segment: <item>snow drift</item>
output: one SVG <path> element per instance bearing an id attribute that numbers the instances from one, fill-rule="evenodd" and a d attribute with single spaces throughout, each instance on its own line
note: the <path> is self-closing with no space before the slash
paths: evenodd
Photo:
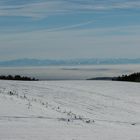
<path id="1" fill-rule="evenodd" d="M 91 140 L 95 139 L 102 140 L 120 140 L 124 139 L 131 140 L 136 140 L 140 139 L 140 88 L 139 83 L 120 82 L 112 81 L 34 81 L 30 82 L 14 81 L 0 81 L 0 139 L 3 140 L 59 140 Z"/>

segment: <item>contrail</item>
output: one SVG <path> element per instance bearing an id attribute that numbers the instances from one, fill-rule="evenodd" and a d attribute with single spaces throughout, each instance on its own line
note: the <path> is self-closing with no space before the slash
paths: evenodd
<path id="1" fill-rule="evenodd" d="M 87 22 L 81 23 L 67 26 L 60 27 L 47 30 L 49 32 L 57 31 L 64 30 L 71 29 L 84 26 L 90 24 L 94 22 L 95 21 L 89 21 Z"/>

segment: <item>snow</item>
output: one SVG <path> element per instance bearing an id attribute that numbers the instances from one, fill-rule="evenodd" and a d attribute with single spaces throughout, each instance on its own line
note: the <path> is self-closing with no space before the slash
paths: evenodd
<path id="1" fill-rule="evenodd" d="M 139 83 L 122 82 L 112 81 L 84 81 L 32 81 L 28 82 L 16 81 L 0 81 L 0 140 L 94 140 L 140 140 L 140 88 Z"/>

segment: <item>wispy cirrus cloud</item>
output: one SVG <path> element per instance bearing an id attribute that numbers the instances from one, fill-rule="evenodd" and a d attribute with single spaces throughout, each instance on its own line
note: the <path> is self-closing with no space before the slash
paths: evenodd
<path id="1" fill-rule="evenodd" d="M 50 32 L 47 30 L 36 31 L 30 32 L 24 32 L 13 34 L 3 35 L 2 33 L 0 36 L 0 43 L 1 41 L 0 50 L 0 56 L 1 60 L 8 59 L 25 58 L 23 57 L 31 58 L 31 57 L 44 59 L 48 58 L 53 59 L 75 58 L 92 57 L 123 57 L 134 58 L 139 57 L 140 48 L 139 46 L 140 42 L 139 37 L 140 30 L 140 26 L 130 26 L 126 27 L 119 27 L 114 29 L 112 27 L 100 29 L 71 30 L 67 31 L 68 30 L 62 30 Z"/>
<path id="2" fill-rule="evenodd" d="M 100 11 L 118 9 L 131 9 L 140 8 L 140 1 L 138 0 L 99 0 L 101 1 L 96 0 L 92 1 L 93 0 L 29 0 L 21 0 L 23 1 L 15 0 L 9 0 L 3 1 L 5 0 L 0 0 L 0 16 L 19 16 L 37 18 L 46 17 L 50 15 L 59 14 L 66 14 L 76 12 L 87 12 Z"/>
<path id="3" fill-rule="evenodd" d="M 0 59 L 12 59 L 24 57 L 45 58 L 62 58 L 85 57 L 107 57 L 109 56 L 114 57 L 139 57 L 140 46 L 139 48 L 140 40 L 139 41 L 140 32 L 140 20 L 139 16 L 140 6 L 140 0 L 0 0 Z"/>

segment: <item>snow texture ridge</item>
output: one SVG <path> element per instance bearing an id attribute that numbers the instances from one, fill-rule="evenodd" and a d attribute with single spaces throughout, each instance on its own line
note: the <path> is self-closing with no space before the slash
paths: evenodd
<path id="1" fill-rule="evenodd" d="M 139 133 L 140 129 L 140 88 L 139 83 L 120 82 L 114 81 L 31 81 L 26 82 L 18 81 L 0 81 L 0 140 L 44 140 L 91 140 L 95 139 L 100 140 L 120 140 L 124 139 L 129 140 L 140 140 L 140 135 Z"/>

